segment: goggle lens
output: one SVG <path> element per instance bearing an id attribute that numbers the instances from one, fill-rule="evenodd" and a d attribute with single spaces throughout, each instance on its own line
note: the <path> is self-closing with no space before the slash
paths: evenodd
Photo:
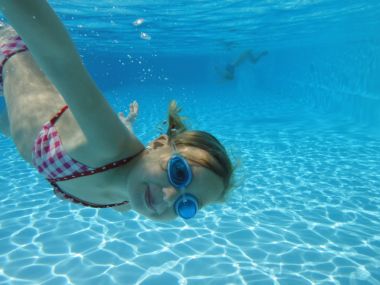
<path id="1" fill-rule="evenodd" d="M 198 202 L 195 196 L 194 196 L 190 194 L 183 194 L 175 203 L 174 207 L 176 212 L 178 216 L 182 217 L 184 219 L 189 219 L 195 216 L 197 212 L 198 208 Z"/>
<path id="2" fill-rule="evenodd" d="M 192 174 L 191 169 L 187 161 L 182 157 L 178 155 L 173 155 L 170 159 L 168 163 L 168 174 L 170 183 L 175 187 L 181 189 L 187 187 L 190 183 L 192 179 Z"/>

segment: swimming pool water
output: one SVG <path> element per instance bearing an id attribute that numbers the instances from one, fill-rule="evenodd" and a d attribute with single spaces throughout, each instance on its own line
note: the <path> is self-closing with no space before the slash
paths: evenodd
<path id="1" fill-rule="evenodd" d="M 94 7 L 85 1 L 73 1 L 70 5 L 51 0 L 70 29 L 87 65 L 116 112 L 126 109 L 130 101 L 136 99 L 140 105 L 140 113 L 134 129 L 145 144 L 159 134 L 158 125 L 164 120 L 168 103 L 172 99 L 178 100 L 191 128 L 210 131 L 226 145 L 236 164 L 236 187 L 227 203 L 207 206 L 196 219 L 186 221 L 178 220 L 168 223 L 152 222 L 133 212 L 123 214 L 108 210 L 88 209 L 62 201 L 54 196 L 48 183 L 21 159 L 11 141 L 0 134 L 0 284 L 144 284 L 219 284 L 380 284 L 380 87 L 378 77 L 380 70 L 380 38 L 373 32 L 378 26 L 379 5 L 374 2 L 347 1 L 345 8 L 336 2 L 320 1 L 260 1 L 253 5 L 250 1 L 190 2 L 189 19 L 185 9 L 162 2 L 157 6 L 147 2 L 130 4 L 105 1 Z M 267 49 L 270 54 L 256 65 L 244 64 L 237 72 L 236 81 L 226 82 L 217 77 L 214 68 L 229 63 L 247 46 L 256 50 Z M 152 36 L 150 42 L 140 38 L 138 31 L 134 34 L 126 26 L 139 17 L 154 14 L 158 25 L 151 18 L 143 28 Z M 227 11 L 239 12 L 244 16 L 235 24 L 242 32 L 229 41 L 234 31 L 222 32 L 218 28 L 230 25 L 235 14 Z M 116 45 L 114 39 L 124 39 L 128 44 Z M 176 16 L 178 23 L 162 21 Z M 207 37 L 212 37 L 208 45 L 204 44 Z M 257 17 L 250 21 L 252 10 Z M 214 18 L 205 17 L 210 10 Z M 325 32 L 318 37 L 317 28 Z M 87 48 L 94 44 L 96 52 Z M 176 32 L 164 34 L 165 29 Z M 95 45 L 98 38 L 105 40 Z"/>
<path id="2" fill-rule="evenodd" d="M 238 101 L 230 94 L 209 96 L 193 98 L 198 108 L 187 109 L 186 115 L 197 120 L 196 127 L 209 129 L 213 125 L 217 136 L 227 144 L 235 157 L 239 159 L 237 187 L 227 204 L 210 206 L 196 219 L 186 222 L 179 220 L 169 223 L 152 222 L 134 213 L 121 214 L 108 210 L 87 209 L 58 200 L 52 195 L 49 185 L 20 159 L 10 141 L 1 137 L 0 197 L 2 210 L 0 214 L 1 284 L 265 284 L 379 284 L 379 251 L 380 247 L 379 188 L 380 140 L 367 136 L 350 121 L 326 116 L 322 118 L 294 100 L 269 94 L 258 98 L 243 97 Z M 149 95 L 146 102 L 141 98 L 141 117 L 136 128 L 144 130 L 154 123 L 152 113 L 146 120 L 144 114 L 152 112 Z M 215 103 L 224 102 L 229 108 L 221 109 L 218 104 L 212 105 L 208 98 L 214 98 Z M 187 102 L 186 98 L 179 98 L 180 102 Z M 157 110 L 164 106 L 156 105 Z"/>

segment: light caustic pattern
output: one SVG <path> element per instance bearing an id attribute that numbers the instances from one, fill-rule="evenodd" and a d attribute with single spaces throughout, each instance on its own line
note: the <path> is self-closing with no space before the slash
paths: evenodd
<path id="1" fill-rule="evenodd" d="M 198 108 L 187 115 L 199 118 L 204 125 L 218 126 L 217 119 L 221 116 L 235 126 L 233 132 L 228 125 L 219 128 L 215 134 L 229 146 L 238 145 L 242 165 L 238 170 L 238 186 L 227 204 L 208 206 L 196 219 L 185 222 L 179 220 L 169 223 L 152 222 L 132 212 L 123 215 L 111 210 L 95 210 L 69 204 L 54 197 L 48 184 L 20 159 L 10 141 L 1 137 L 0 210 L 0 284 L 217 284 L 378 284 L 380 280 L 380 208 L 379 188 L 380 140 L 364 136 L 359 129 L 344 128 L 344 122 L 337 128 L 307 116 L 300 120 L 303 106 L 297 106 L 293 101 L 285 102 L 281 99 L 264 102 L 228 102 L 229 109 L 221 113 L 218 100 L 214 100 L 215 108 L 196 100 Z"/>

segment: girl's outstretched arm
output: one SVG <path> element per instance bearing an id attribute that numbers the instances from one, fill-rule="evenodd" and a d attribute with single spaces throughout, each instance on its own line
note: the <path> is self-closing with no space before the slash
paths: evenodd
<path id="1" fill-rule="evenodd" d="M 126 129 L 99 90 L 87 71 L 68 33 L 58 17 L 45 0 L 0 0 L 0 8 L 4 15 L 26 43 L 33 57 L 41 69 L 47 76 L 64 98 L 69 107 L 89 142 L 89 146 L 95 150 L 102 149 L 102 155 L 113 156 L 124 147 L 141 148 L 141 143 Z"/>

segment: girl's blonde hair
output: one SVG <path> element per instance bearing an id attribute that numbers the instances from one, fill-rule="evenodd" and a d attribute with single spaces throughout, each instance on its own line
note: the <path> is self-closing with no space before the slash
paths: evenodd
<path id="1" fill-rule="evenodd" d="M 171 101 L 169 106 L 168 125 L 167 133 L 170 142 L 173 142 L 177 147 L 184 146 L 189 146 L 204 150 L 208 153 L 208 156 L 200 158 L 190 153 L 183 154 L 186 158 L 193 163 L 209 169 L 217 175 L 223 180 L 224 188 L 222 195 L 218 201 L 220 202 L 225 201 L 227 195 L 233 187 L 232 182 L 233 166 L 225 148 L 223 146 L 213 135 L 203 131 L 198 131 L 188 130 L 183 122 L 185 118 L 180 116 L 181 109 L 174 100 Z"/>

